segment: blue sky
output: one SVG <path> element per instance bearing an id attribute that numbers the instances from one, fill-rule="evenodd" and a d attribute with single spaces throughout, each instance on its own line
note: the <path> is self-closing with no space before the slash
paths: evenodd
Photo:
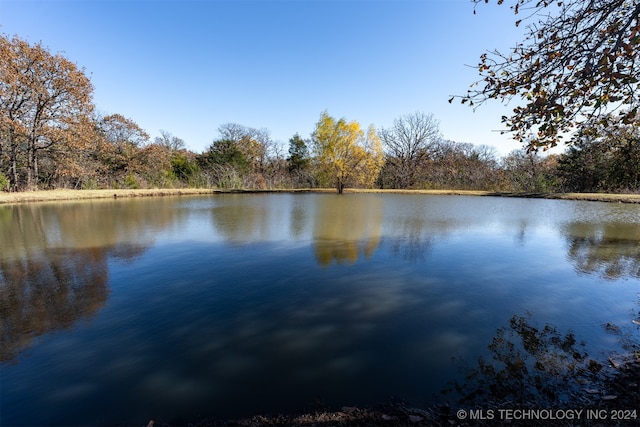
<path id="1" fill-rule="evenodd" d="M 269 130 L 272 138 L 286 146 L 295 132 L 308 139 L 322 111 L 378 128 L 391 126 L 395 118 L 416 111 L 434 114 L 445 138 L 460 142 L 492 145 L 503 155 L 521 145 L 496 131 L 501 129 L 500 117 L 513 109 L 494 101 L 475 110 L 448 100 L 451 95 L 463 95 L 478 76 L 475 66 L 483 52 L 495 49 L 506 50 L 522 39 L 522 30 L 515 27 L 513 13 L 505 6 L 479 4 L 476 15 L 471 0 L 91 0 L 0 0 L 0 33 L 16 35 L 33 43 L 40 41 L 52 52 L 61 52 L 86 71 L 95 87 L 94 100 L 98 110 L 105 114 L 119 113 L 134 120 L 154 138 L 163 129 L 185 140 L 188 148 L 201 153 L 217 136 L 217 127 L 228 122 Z"/>

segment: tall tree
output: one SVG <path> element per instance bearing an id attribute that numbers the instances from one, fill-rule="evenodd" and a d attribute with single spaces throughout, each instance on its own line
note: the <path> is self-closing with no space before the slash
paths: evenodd
<path id="1" fill-rule="evenodd" d="M 566 152 L 561 155 L 558 161 L 558 174 L 561 181 L 563 191 L 592 192 L 596 192 L 606 190 L 607 175 L 610 162 L 610 154 L 603 140 L 595 140 L 591 138 L 584 138 L 573 144 Z"/>
<path id="2" fill-rule="evenodd" d="M 495 51 L 482 54 L 478 67 L 481 78 L 476 87 L 462 97 L 462 102 L 477 105 L 492 99 L 508 102 L 513 99 L 518 101 L 510 117 L 505 116 L 501 119 L 517 141 L 526 143 L 529 150 L 552 147 L 558 144 L 566 134 L 580 127 L 598 122 L 614 126 L 620 124 L 637 124 L 640 104 L 640 62 L 636 60 L 640 54 L 640 2 L 636 0 L 512 0 L 508 2 L 497 0 L 498 4 L 509 3 L 517 18 L 516 25 L 520 25 L 523 19 L 529 21 L 525 40 L 506 52 Z M 490 0 L 471 0 L 477 4 Z M 616 115 L 607 114 L 614 110 L 618 111 Z"/>
<path id="3" fill-rule="evenodd" d="M 574 145 L 559 158 L 559 171 L 566 189 L 574 191 L 640 191 L 640 132 L 636 126 L 630 125 L 621 125 L 616 127 L 599 126 L 584 129 L 576 133 Z"/>
<path id="4" fill-rule="evenodd" d="M 557 168 L 555 156 L 542 157 L 536 152 L 528 152 L 524 150 L 514 150 L 502 159 L 502 166 L 511 190 L 519 192 L 547 192 L 554 191 L 556 186 L 556 174 Z"/>
<path id="5" fill-rule="evenodd" d="M 85 73 L 66 58 L 58 54 L 52 54 L 40 44 L 32 45 L 17 37 L 10 39 L 0 34 L 0 131 L 2 150 L 7 152 L 8 165 L 0 165 L 8 172 L 11 188 L 16 191 L 19 187 L 38 188 L 38 161 L 41 152 L 65 141 L 68 131 L 93 110 L 92 98 L 93 88 Z M 23 180 L 17 168 L 26 167 L 26 176 Z"/>
<path id="6" fill-rule="evenodd" d="M 133 175 L 138 171 L 142 165 L 141 158 L 139 155 L 141 147 L 148 142 L 149 136 L 136 122 L 119 114 L 112 114 L 107 116 L 97 119 L 97 123 L 98 131 L 102 139 L 101 144 L 102 150 L 101 154 L 103 162 L 106 164 L 106 171 L 112 184 L 120 185 L 127 179 L 133 179 Z"/>
<path id="7" fill-rule="evenodd" d="M 396 118 L 391 129 L 380 129 L 379 134 L 387 155 L 387 163 L 386 167 L 394 182 L 394 187 L 407 188 L 415 185 L 421 166 L 430 156 L 441 138 L 438 122 L 433 115 L 419 112 Z"/>
<path id="8" fill-rule="evenodd" d="M 220 135 L 220 140 L 225 140 L 234 142 L 246 158 L 249 159 L 252 172 L 256 174 L 264 174 L 269 154 L 273 151 L 274 145 L 270 137 L 270 132 L 265 128 L 258 129 L 249 127 L 235 123 L 226 123 L 217 128 Z"/>
<path id="9" fill-rule="evenodd" d="M 289 171 L 292 173 L 301 173 L 309 167 L 311 161 L 309 151 L 306 142 L 296 133 L 289 141 L 289 156 L 287 159 L 289 166 Z"/>
<path id="10" fill-rule="evenodd" d="M 250 160 L 245 155 L 239 147 L 236 141 L 224 139 L 214 141 L 206 152 L 199 157 L 201 166 L 205 168 L 210 168 L 217 165 L 227 165 L 235 168 L 238 172 L 245 173 L 249 172 Z"/>
<path id="11" fill-rule="evenodd" d="M 102 118 L 100 122 L 100 127 L 107 141 L 117 147 L 122 147 L 128 145 L 139 148 L 149 140 L 149 135 L 134 121 L 119 114 L 112 114 Z"/>
<path id="12" fill-rule="evenodd" d="M 46 150 L 46 156 L 43 156 L 39 163 L 40 184 L 48 188 L 96 188 L 107 175 L 107 170 L 104 162 L 105 142 L 102 135 L 99 131 L 95 117 L 87 116 L 69 129 L 63 142 L 55 145 Z"/>
<path id="13" fill-rule="evenodd" d="M 373 185 L 381 169 L 384 159 L 381 141 L 376 134 L 373 126 L 369 126 L 365 135 L 358 123 L 354 121 L 348 122 L 343 118 L 336 120 L 325 111 L 321 116 L 312 135 L 312 141 L 315 157 L 321 178 L 328 184 L 334 186 L 341 195 L 345 187 L 352 185 L 368 187 Z"/>

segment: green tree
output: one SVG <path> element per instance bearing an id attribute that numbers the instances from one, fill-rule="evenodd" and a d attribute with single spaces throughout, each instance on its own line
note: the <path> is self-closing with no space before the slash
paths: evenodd
<path id="1" fill-rule="evenodd" d="M 207 151 L 200 157 L 200 165 L 206 168 L 210 168 L 216 165 L 228 165 L 234 167 L 238 172 L 245 173 L 249 171 L 251 161 L 246 156 L 235 141 L 227 139 L 223 139 L 214 141 Z"/>
<path id="2" fill-rule="evenodd" d="M 0 172 L 0 191 L 7 191 L 9 190 L 9 186 L 10 184 L 8 178 L 6 178 L 6 176 Z"/>
<path id="3" fill-rule="evenodd" d="M 567 189 L 575 191 L 636 191 L 640 189 L 640 132 L 636 126 L 623 124 L 613 127 L 609 127 L 603 123 L 592 127 L 582 129 L 573 136 L 574 144 L 559 158 L 559 172 Z"/>
<path id="4" fill-rule="evenodd" d="M 573 144 L 569 149 L 558 158 L 558 174 L 564 191 L 587 192 L 593 192 L 602 191 L 606 188 L 607 174 L 609 164 L 607 148 L 603 142 L 590 139 L 581 139 Z"/>
<path id="5" fill-rule="evenodd" d="M 176 178 L 189 185 L 192 185 L 195 177 L 200 170 L 199 166 L 193 157 L 193 153 L 179 152 L 174 154 L 171 160 L 172 171 Z"/>
<path id="6" fill-rule="evenodd" d="M 289 155 L 286 160 L 288 172 L 295 186 L 307 186 L 313 181 L 310 173 L 311 159 L 309 149 L 306 142 L 296 133 L 289 141 L 289 147 L 288 151 Z"/>
<path id="7" fill-rule="evenodd" d="M 155 138 L 154 145 L 162 147 L 170 153 L 170 170 L 168 173 L 174 180 L 178 180 L 180 183 L 188 185 L 196 185 L 196 176 L 200 171 L 195 154 L 187 150 L 185 141 L 169 132 L 164 130 L 160 130 L 160 136 Z"/>
<path id="8" fill-rule="evenodd" d="M 289 164 L 289 172 L 297 172 L 305 170 L 309 167 L 311 160 L 307 145 L 303 139 L 296 133 L 289 141 L 289 157 L 286 159 Z"/>
<path id="9" fill-rule="evenodd" d="M 561 1 L 539 0 L 497 0 L 498 4 L 511 3 L 511 8 L 518 17 L 517 26 L 524 20 L 530 21 L 524 41 L 506 52 L 495 51 L 482 54 L 478 67 L 481 78 L 461 101 L 470 105 L 479 105 L 493 98 L 507 103 L 513 99 L 519 101 L 510 117 L 505 116 L 501 119 L 515 139 L 526 144 L 529 150 L 556 146 L 568 132 L 599 122 L 610 127 L 620 124 L 638 124 L 638 109 L 640 105 L 640 62 L 636 60 L 640 54 L 640 2 L 621 0 L 569 0 Z M 488 3 L 490 0 L 471 0 L 475 3 Z M 619 110 L 616 115 L 607 114 L 614 109 Z"/>
<path id="10" fill-rule="evenodd" d="M 249 173 L 251 169 L 251 161 L 239 147 L 238 142 L 228 139 L 221 139 L 213 142 L 207 151 L 197 157 L 198 164 L 208 179 L 210 185 L 214 185 L 221 188 L 236 188 L 244 186 L 244 179 Z"/>
<path id="11" fill-rule="evenodd" d="M 611 148 L 612 154 L 612 162 L 609 173 L 610 188 L 616 190 L 625 190 L 636 191 L 640 190 L 640 132 L 636 125 L 626 125 L 615 128 L 608 129 L 606 140 Z"/>
<path id="12" fill-rule="evenodd" d="M 245 126 L 235 123 L 227 123 L 222 125 L 218 129 L 220 139 L 234 142 L 238 148 L 249 162 L 250 167 L 252 172 L 259 174 L 263 173 L 270 153 L 273 148 L 273 143 L 270 137 L 270 132 L 266 129 L 258 129 Z"/>
<path id="13" fill-rule="evenodd" d="M 372 126 L 368 127 L 366 135 L 355 121 L 348 122 L 343 118 L 336 120 L 325 111 L 321 115 L 312 136 L 313 149 L 320 178 L 325 184 L 333 186 L 337 189 L 338 194 L 342 194 L 346 186 L 356 186 L 369 187 L 373 185 L 381 169 L 384 159 L 381 142 Z"/>

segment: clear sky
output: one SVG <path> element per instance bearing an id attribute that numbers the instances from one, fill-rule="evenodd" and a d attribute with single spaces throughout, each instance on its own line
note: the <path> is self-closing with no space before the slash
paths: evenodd
<path id="1" fill-rule="evenodd" d="M 308 139 L 322 111 L 327 110 L 330 115 L 358 121 L 363 127 L 373 124 L 376 128 L 392 126 L 394 118 L 417 111 L 434 114 L 445 138 L 459 142 L 493 145 L 502 156 L 521 145 L 496 131 L 501 129 L 500 117 L 513 109 L 496 101 L 474 110 L 457 102 L 448 104 L 450 95 L 462 95 L 479 76 L 475 66 L 483 52 L 495 49 L 506 50 L 522 40 L 522 30 L 515 27 L 513 14 L 507 6 L 498 6 L 494 3 L 478 5 L 476 15 L 471 0 L 29 0 L 0 0 L 0 32 L 10 36 L 16 34 L 32 43 L 41 41 L 52 53 L 60 53 L 86 70 L 95 88 L 94 101 L 99 111 L 105 114 L 119 113 L 135 121 L 154 138 L 162 129 L 185 140 L 187 147 L 197 152 L 204 151 L 218 135 L 217 127 L 229 122 L 270 130 L 272 139 L 286 145 L 295 132 Z"/>

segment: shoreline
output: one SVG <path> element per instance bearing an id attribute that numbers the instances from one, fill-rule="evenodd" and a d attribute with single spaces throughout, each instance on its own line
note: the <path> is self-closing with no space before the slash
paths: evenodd
<path id="1" fill-rule="evenodd" d="M 268 189 L 264 190 L 256 189 L 218 189 L 184 188 L 182 189 L 121 189 L 77 190 L 68 189 L 54 190 L 44 190 L 17 192 L 0 192 L 0 205 L 40 202 L 89 200 L 98 199 L 110 199 L 144 197 L 226 194 L 240 193 L 255 194 L 282 193 L 335 193 L 335 189 L 331 188 Z M 523 193 L 469 190 L 413 190 L 391 189 L 345 189 L 345 194 L 367 193 L 382 194 L 464 195 L 469 196 L 482 196 L 528 198 L 538 198 L 562 200 L 575 200 L 620 203 L 631 203 L 640 204 L 640 194 L 588 193 Z"/>

